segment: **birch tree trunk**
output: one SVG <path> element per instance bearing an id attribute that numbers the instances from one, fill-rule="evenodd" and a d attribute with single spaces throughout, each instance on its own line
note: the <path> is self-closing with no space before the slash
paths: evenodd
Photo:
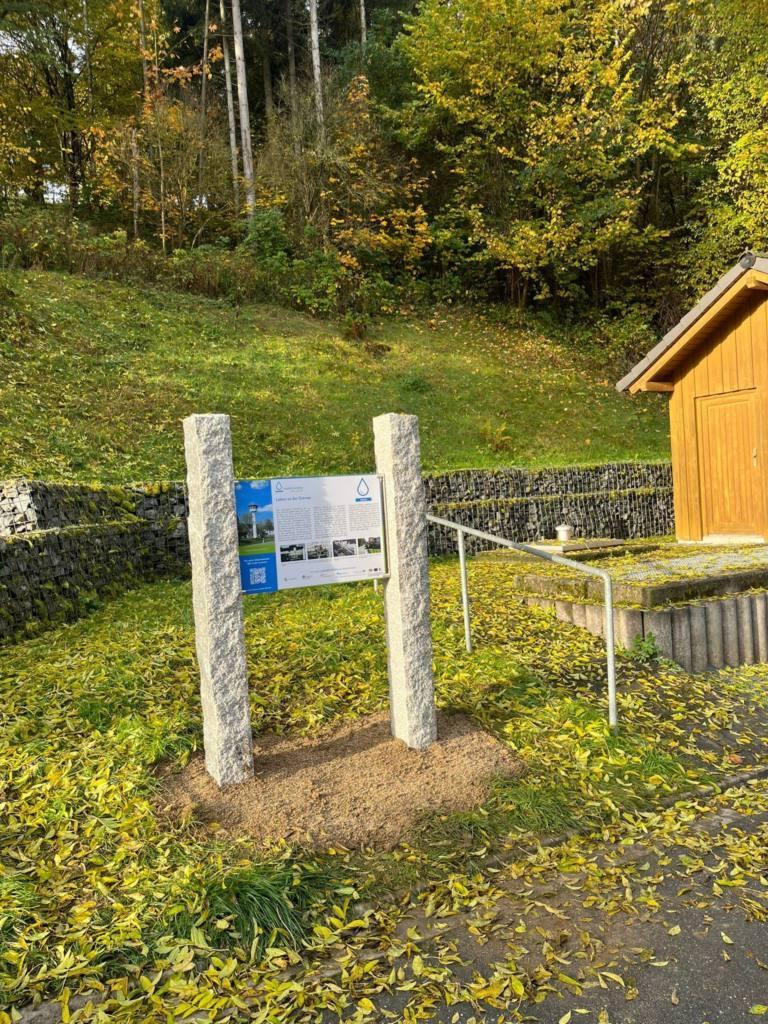
<path id="1" fill-rule="evenodd" d="M 153 23 L 153 37 L 154 59 L 153 69 L 154 77 L 154 89 L 153 108 L 155 119 L 156 132 L 159 162 L 159 190 L 161 226 L 161 237 L 163 256 L 167 255 L 167 229 L 166 206 L 166 184 L 164 154 L 159 116 L 159 105 L 156 100 L 160 86 L 158 40 L 156 23 Z M 163 104 L 163 118 L 166 113 Z M 142 24 L 143 22 L 143 10 L 142 12 Z"/>
<path id="2" fill-rule="evenodd" d="M 365 0 L 359 0 L 360 19 L 361 39 L 361 47 L 364 52 L 367 45 L 367 35 L 366 12 Z"/>
<path id="3" fill-rule="evenodd" d="M 165 173 L 164 154 L 162 142 L 158 137 L 159 173 L 161 231 L 161 237 L 162 249 L 164 256 L 167 255 L 166 214 L 166 188 Z"/>
<path id="4" fill-rule="evenodd" d="M 240 4 L 239 0 L 232 0 L 232 15 L 236 69 L 243 170 L 246 192 L 246 200 L 249 215 L 252 215 L 255 203 L 253 156 L 251 139 L 249 106 L 247 92 L 246 70 Z"/>
<path id="5" fill-rule="evenodd" d="M 203 204 L 204 190 L 206 147 L 206 110 L 208 67 L 209 27 L 210 17 L 210 0 L 205 1 L 205 17 L 202 60 L 201 103 L 200 143 L 199 160 L 198 189 L 198 203 Z"/>
<path id="6" fill-rule="evenodd" d="M 320 60 L 319 32 L 317 0 L 309 0 L 311 47 L 312 64 L 317 118 L 320 138 L 321 142 L 324 141 L 325 124 L 322 89 L 321 65 Z"/>
<path id="7" fill-rule="evenodd" d="M 222 34 L 222 41 L 229 134 L 229 140 L 233 182 L 233 193 L 235 210 L 238 214 L 240 209 L 239 166 L 237 140 L 237 131 L 232 83 L 229 44 L 226 28 L 226 17 L 224 0 L 220 0 L 220 15 Z"/>

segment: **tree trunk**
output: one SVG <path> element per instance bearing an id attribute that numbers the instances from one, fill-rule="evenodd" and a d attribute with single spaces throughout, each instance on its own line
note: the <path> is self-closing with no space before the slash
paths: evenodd
<path id="1" fill-rule="evenodd" d="M 229 42 L 226 30 L 226 21 L 224 0 L 220 0 L 220 14 L 222 33 L 222 42 L 229 134 L 229 139 L 233 181 L 233 191 L 235 211 L 239 213 L 240 205 L 239 182 L 239 166 L 237 142 L 237 131 L 233 93 L 229 46 Z"/>
<path id="2" fill-rule="evenodd" d="M 207 93 L 209 26 L 210 18 L 210 0 L 205 0 L 205 19 L 203 45 L 202 60 L 201 105 L 200 147 L 199 156 L 198 191 L 198 201 L 202 209 L 204 197 L 205 161 L 206 153 L 206 105 Z"/>
<path id="3" fill-rule="evenodd" d="M 243 173 L 246 189 L 246 200 L 249 215 L 252 215 L 255 203 L 255 196 L 253 158 L 250 128 L 250 118 L 247 91 L 246 70 L 240 4 L 239 0 L 232 0 L 232 16 L 236 65 L 237 83 L 243 168 Z"/>
<path id="4" fill-rule="evenodd" d="M 146 44 L 146 28 L 144 14 L 143 0 L 138 0 L 139 30 L 139 35 L 142 65 L 143 83 L 144 93 L 146 97 L 148 89 L 149 79 Z"/>
<path id="5" fill-rule="evenodd" d="M 159 184 L 160 192 L 161 239 L 163 255 L 167 255 L 166 222 L 166 207 L 165 192 L 166 188 L 165 177 L 164 156 L 162 143 L 158 137 L 159 172 L 160 176 Z"/>
<path id="6" fill-rule="evenodd" d="M 268 121 L 272 120 L 274 113 L 274 105 L 272 85 L 272 74 L 270 54 L 270 44 L 267 32 L 262 33 L 262 66 L 265 110 L 265 114 Z"/>
<path id="7" fill-rule="evenodd" d="M 365 0 L 359 0 L 360 21 L 361 41 L 361 47 L 364 52 L 367 45 L 366 5 L 365 7 Z"/>
<path id="8" fill-rule="evenodd" d="M 325 122 L 324 114 L 319 39 L 319 30 L 317 0 L 309 0 L 312 63 L 317 119 L 321 143 L 324 139 Z"/>
<path id="9" fill-rule="evenodd" d="M 131 128 L 131 161 L 132 195 L 133 233 L 134 241 L 139 238 L 140 187 L 139 172 L 139 152 L 136 126 Z"/>
<path id="10" fill-rule="evenodd" d="M 84 156 L 81 131 L 77 128 L 72 127 L 62 131 L 60 139 L 62 158 L 68 183 L 70 207 L 75 210 L 79 204 L 84 176 Z M 70 124 L 76 120 L 77 103 L 75 89 L 74 55 L 70 47 L 68 38 L 64 36 L 60 41 L 59 47 L 63 71 L 62 78 L 62 94 L 61 99 L 70 116 Z"/>
<path id="11" fill-rule="evenodd" d="M 161 226 L 161 239 L 163 255 L 167 254 L 166 184 L 164 154 L 160 129 L 160 123 L 158 119 L 158 106 L 153 99 L 156 133 L 158 149 L 159 173 L 159 191 Z M 155 92 L 159 92 L 160 86 L 158 38 L 156 24 L 153 28 L 153 41 L 154 59 L 153 68 Z M 164 107 L 163 112 L 164 118 L 167 112 Z"/>
<path id="12" fill-rule="evenodd" d="M 93 72 L 91 56 L 91 43 L 88 8 L 88 0 L 82 0 L 83 31 L 84 39 L 84 56 L 86 71 L 88 98 L 88 105 L 89 113 L 93 114 L 93 97 L 94 89 Z"/>
<path id="13" fill-rule="evenodd" d="M 295 118 L 297 111 L 297 82 L 294 35 L 293 7 L 292 0 L 285 0 L 285 10 L 287 41 L 288 75 L 289 95 L 292 117 Z"/>

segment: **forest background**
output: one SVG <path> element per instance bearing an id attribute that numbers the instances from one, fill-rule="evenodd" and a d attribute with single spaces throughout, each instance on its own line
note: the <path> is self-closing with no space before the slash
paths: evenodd
<path id="1" fill-rule="evenodd" d="M 266 299 L 342 320 L 351 337 L 362 336 L 372 318 L 417 304 L 506 304 L 570 326 L 578 344 L 603 347 L 607 361 L 624 364 L 646 348 L 746 248 L 768 248 L 768 7 L 760 0 L 168 0 L 6 0 L 0 3 L 0 258 L 2 265 L 62 269 L 158 284 L 239 300 Z"/>

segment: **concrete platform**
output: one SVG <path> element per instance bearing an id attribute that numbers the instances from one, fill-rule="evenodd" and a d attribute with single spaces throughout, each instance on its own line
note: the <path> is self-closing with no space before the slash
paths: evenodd
<path id="1" fill-rule="evenodd" d="M 662 654 L 693 672 L 768 661 L 768 544 L 725 545 L 660 543 L 609 550 L 602 544 L 591 550 L 580 540 L 578 558 L 608 571 L 613 579 L 615 634 L 619 645 L 629 648 L 635 639 L 653 635 Z M 497 552 L 483 557 L 509 561 L 515 584 L 529 604 L 553 609 L 558 618 L 581 627 L 598 636 L 604 636 L 603 582 L 567 567 L 561 567 L 513 552 Z M 542 550 L 554 551 L 555 545 L 542 545 Z"/>
<path id="2" fill-rule="evenodd" d="M 605 551 L 567 553 L 567 557 L 595 564 L 611 574 L 614 584 L 614 599 L 617 604 L 652 609 L 672 604 L 693 603 L 708 598 L 740 593 L 751 590 L 768 590 L 768 545 L 721 546 L 665 544 L 624 549 L 615 554 Z M 552 598 L 567 598 L 588 603 L 602 602 L 603 586 L 599 579 L 588 577 L 566 567 L 556 566 L 513 551 L 499 551 L 477 557 L 509 561 L 516 587 L 524 592 Z M 552 552 L 554 547 L 541 545 L 541 549 Z"/>

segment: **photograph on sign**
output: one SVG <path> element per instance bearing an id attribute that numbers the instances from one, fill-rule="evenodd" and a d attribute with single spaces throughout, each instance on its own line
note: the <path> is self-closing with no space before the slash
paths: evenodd
<path id="1" fill-rule="evenodd" d="M 235 495 L 238 526 L 241 584 L 244 593 L 265 593 L 306 586 L 380 578 L 386 575 L 383 509 L 380 479 L 374 475 L 357 476 L 306 477 L 235 481 Z"/>

